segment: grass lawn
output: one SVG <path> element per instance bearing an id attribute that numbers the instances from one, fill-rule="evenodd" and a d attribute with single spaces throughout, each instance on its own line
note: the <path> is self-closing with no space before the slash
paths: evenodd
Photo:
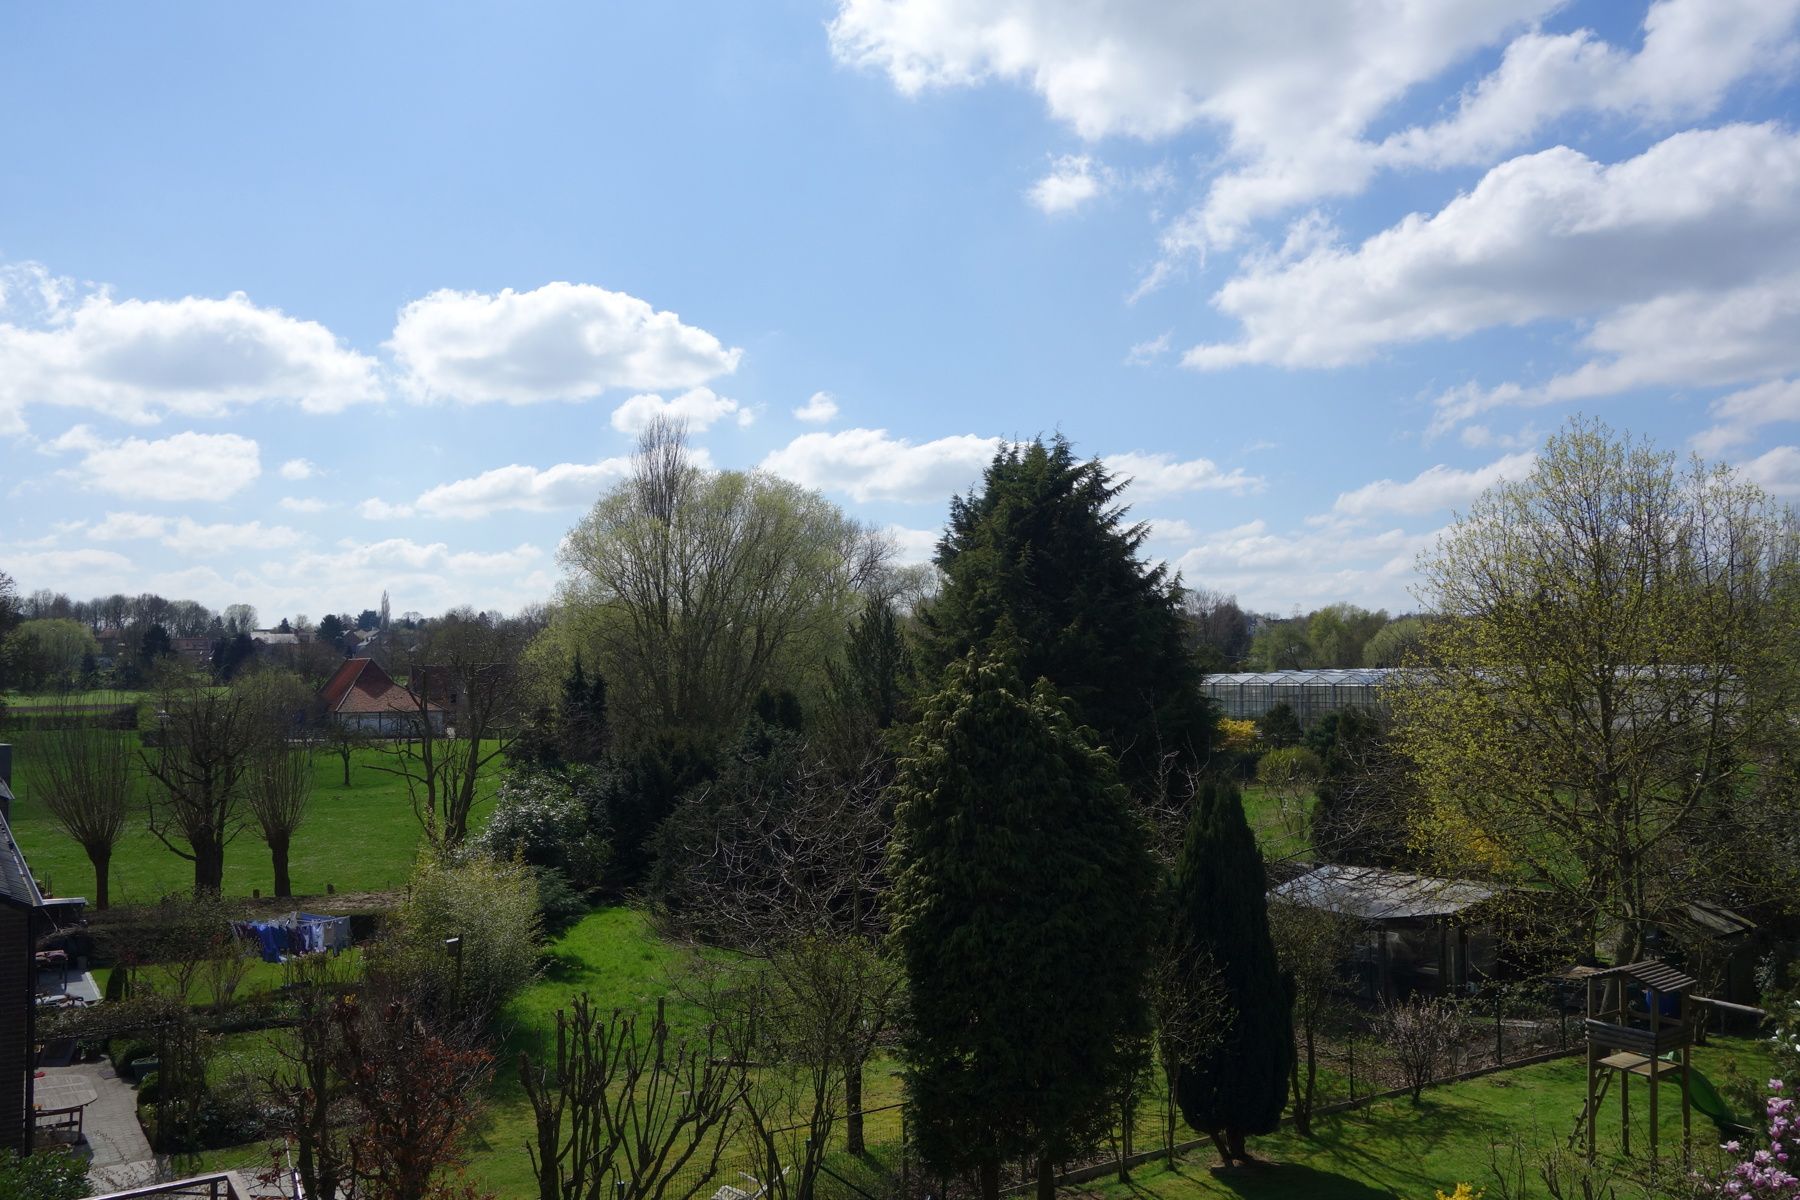
<path id="1" fill-rule="evenodd" d="M 12 691 L 0 694 L 0 705 L 16 711 L 26 711 L 57 708 L 67 706 L 120 706 L 138 703 L 145 694 L 139 690 L 96 689 L 63 693 L 25 694 Z"/>
<path id="2" fill-rule="evenodd" d="M 401 779 L 376 768 L 386 759 L 380 750 L 364 748 L 353 753 L 350 787 L 343 786 L 342 761 L 334 754 L 320 754 L 316 760 L 316 781 L 310 813 L 295 837 L 290 856 L 290 875 L 296 896 L 323 894 L 328 883 L 339 891 L 391 890 L 406 883 L 420 834 Z M 35 874 L 62 895 L 93 895 L 93 874 L 85 853 L 66 834 L 36 799 L 40 759 L 33 752 L 33 744 L 43 734 L 16 730 L 4 736 L 14 744 L 14 809 L 10 825 Z M 110 869 L 112 903 L 144 903 L 192 886 L 192 866 L 151 836 L 140 814 L 115 849 Z M 271 894 L 274 886 L 270 855 L 252 824 L 227 848 L 224 887 L 227 895 Z M 498 781 L 501 763 L 495 762 L 484 771 L 485 779 Z M 492 802 L 482 801 L 475 811 L 476 824 L 484 819 Z"/>
<path id="3" fill-rule="evenodd" d="M 1308 826 L 1314 799 L 1310 794 L 1298 801 L 1290 799 L 1286 802 L 1253 782 L 1243 786 L 1242 796 L 1246 817 L 1266 858 L 1274 860 L 1309 860 L 1313 857 Z"/>
<path id="4" fill-rule="evenodd" d="M 642 913 L 626 907 L 611 907 L 591 913 L 549 944 L 549 970 L 510 1003 L 506 1016 L 512 1028 L 499 1054 L 489 1108 L 474 1140 L 470 1174 L 475 1181 L 501 1197 L 535 1195 L 536 1185 L 524 1146 L 532 1133 L 530 1109 L 517 1082 L 517 1055 L 523 1050 L 536 1057 L 548 1049 L 555 1011 L 585 990 L 605 1012 L 615 1008 L 637 1014 L 646 1023 L 660 998 L 666 998 L 666 1016 L 676 1033 L 698 1030 L 705 1024 L 703 1014 L 672 991 L 669 980 L 684 969 L 684 951 L 660 939 Z M 865 1107 L 876 1108 L 899 1100 L 899 1084 L 890 1074 L 894 1064 L 882 1060 L 870 1064 L 865 1081 Z M 882 1112 L 868 1119 L 867 1136 L 872 1144 L 899 1140 L 899 1114 Z"/>
<path id="5" fill-rule="evenodd" d="M 1544 1194 L 1537 1172 L 1537 1149 L 1564 1145 L 1584 1104 L 1586 1064 L 1577 1056 L 1427 1090 L 1419 1109 L 1403 1098 L 1315 1120 L 1315 1139 L 1306 1140 L 1289 1130 L 1252 1141 L 1253 1151 L 1273 1165 L 1216 1172 L 1211 1147 L 1192 1151 L 1172 1170 L 1158 1163 L 1133 1172 L 1133 1185 L 1097 1181 L 1083 1188 L 1113 1200 L 1199 1200 L 1210 1197 L 1278 1197 L 1288 1200 L 1360 1200 L 1391 1196 L 1431 1200 L 1437 1188 L 1449 1193 L 1460 1180 L 1480 1188 L 1493 1186 L 1492 1147 L 1509 1152 L 1515 1137 L 1524 1145 L 1532 1194 Z M 1764 1046 L 1754 1041 L 1716 1038 L 1712 1045 L 1695 1049 L 1695 1067 L 1709 1076 L 1742 1120 L 1752 1117 L 1749 1091 L 1767 1078 L 1770 1063 Z M 1665 1083 L 1661 1099 L 1661 1160 L 1664 1170 L 1677 1170 L 1680 1142 L 1679 1092 Z M 1647 1083 L 1639 1079 L 1632 1094 L 1634 1159 L 1627 1166 L 1640 1170 L 1647 1165 Z M 1603 1160 L 1617 1156 L 1620 1127 L 1616 1080 L 1599 1117 L 1599 1135 Z M 1720 1139 L 1715 1126 L 1696 1113 L 1692 1122 L 1696 1154 L 1713 1154 Z"/>

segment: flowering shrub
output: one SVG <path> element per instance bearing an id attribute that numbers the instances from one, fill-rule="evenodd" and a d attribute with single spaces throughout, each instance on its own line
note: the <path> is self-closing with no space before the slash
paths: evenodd
<path id="1" fill-rule="evenodd" d="M 1775 1019 L 1775 1031 L 1771 1038 L 1772 1047 L 1778 1067 L 1789 1072 L 1800 1072 L 1800 998 L 1790 994 L 1769 1004 L 1770 1013 Z"/>
<path id="2" fill-rule="evenodd" d="M 1483 1190 L 1474 1188 L 1466 1182 L 1458 1182 L 1452 1192 L 1446 1193 L 1440 1189 L 1435 1190 L 1435 1200 L 1482 1200 Z"/>
<path id="3" fill-rule="evenodd" d="M 1710 1190 L 1713 1195 L 1738 1200 L 1800 1200 L 1800 1178 L 1790 1170 L 1790 1155 L 1800 1137 L 1800 1120 L 1796 1120 L 1793 1100 L 1783 1094 L 1785 1084 L 1779 1078 L 1769 1081 L 1770 1095 L 1766 1102 L 1769 1143 L 1768 1148 L 1749 1151 L 1737 1140 L 1726 1142 L 1722 1149 L 1740 1158 L 1722 1179 L 1715 1181 Z"/>

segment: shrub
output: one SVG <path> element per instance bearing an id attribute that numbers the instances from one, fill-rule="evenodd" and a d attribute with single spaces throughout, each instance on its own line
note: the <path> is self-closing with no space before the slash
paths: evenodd
<path id="1" fill-rule="evenodd" d="M 1400 1070 L 1414 1105 L 1419 1105 L 1424 1087 L 1438 1077 L 1456 1043 L 1461 1020 L 1453 1004 L 1443 999 L 1416 996 L 1406 1001 L 1385 1006 L 1378 1017 L 1377 1029 Z"/>
<path id="2" fill-rule="evenodd" d="M 542 867 L 535 870 L 538 904 L 545 930 L 552 934 L 560 932 L 591 910 L 593 906 L 584 895 L 570 886 L 566 877 L 554 867 Z"/>
<path id="3" fill-rule="evenodd" d="M 0 1151 L 0 1200 L 79 1200 L 89 1194 L 86 1175 L 86 1163 L 72 1154 L 53 1152 L 41 1152 L 23 1156 L 12 1150 Z"/>
<path id="4" fill-rule="evenodd" d="M 112 1057 L 115 1071 L 121 1075 L 126 1074 L 128 1068 L 134 1063 L 144 1059 L 155 1058 L 157 1050 L 154 1044 L 143 1040 L 133 1039 L 115 1043 L 112 1050 Z"/>
<path id="5" fill-rule="evenodd" d="M 1228 751 L 1245 751 L 1253 748 L 1256 742 L 1257 730 L 1255 721 L 1224 718 L 1219 721 L 1219 744 L 1221 749 Z"/>
<path id="6" fill-rule="evenodd" d="M 461 862 L 445 863 L 429 858 L 420 860 L 389 933 L 366 954 L 371 986 L 385 998 L 404 999 L 424 1017 L 454 1023 L 488 1021 L 514 992 L 530 981 L 535 972 L 541 929 L 538 882 L 529 865 L 475 856 Z M 453 953 L 445 942 L 460 938 L 459 951 Z"/>
<path id="7" fill-rule="evenodd" d="M 1793 1150 L 1800 1141 L 1800 1120 L 1796 1116 L 1793 1100 L 1784 1095 L 1785 1085 L 1781 1079 L 1769 1079 L 1769 1094 L 1765 1103 L 1766 1131 L 1769 1143 L 1766 1149 L 1749 1147 L 1737 1138 L 1727 1142 L 1721 1148 L 1737 1160 L 1719 1177 L 1702 1182 L 1701 1194 L 1737 1200 L 1797 1200 L 1800 1196 L 1800 1176 L 1791 1171 Z"/>
<path id="8" fill-rule="evenodd" d="M 575 767 L 564 770 L 534 769 L 511 771 L 498 789 L 495 807 L 486 825 L 473 841 L 474 847 L 499 860 L 518 857 L 531 866 L 559 871 L 566 885 L 586 891 L 598 886 L 610 856 L 603 798 L 603 781 L 593 768 Z"/>

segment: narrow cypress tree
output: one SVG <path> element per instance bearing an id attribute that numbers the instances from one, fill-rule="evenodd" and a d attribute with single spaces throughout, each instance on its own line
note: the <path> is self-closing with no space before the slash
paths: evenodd
<path id="1" fill-rule="evenodd" d="M 1124 1049 L 1148 1027 L 1143 991 L 1153 866 L 1112 761 L 1072 720 L 1065 703 L 1042 681 L 1027 695 L 1010 664 L 970 656 L 949 667 L 943 688 L 926 706 L 897 778 L 890 915 L 909 990 L 911 1021 L 903 1044 L 912 1130 L 926 1162 L 943 1172 L 975 1170 L 987 1200 L 997 1195 L 1001 1162 L 1028 1156 L 1039 1162 L 1039 1195 L 1051 1192 L 1052 1165 L 1095 1143 L 1110 1125 L 1111 1100 L 1127 1064 Z"/>
<path id="2" fill-rule="evenodd" d="M 1289 1071 L 1293 1056 L 1291 985 L 1280 972 L 1268 922 L 1265 869 L 1236 788 L 1228 783 L 1208 782 L 1196 798 L 1176 877 L 1176 900 L 1192 977 L 1213 972 L 1225 1010 L 1222 1032 L 1199 1057 L 1181 1066 L 1176 1097 L 1187 1124 L 1212 1137 L 1224 1163 L 1253 1161 L 1244 1146 L 1245 1135 L 1273 1133 L 1285 1106 Z"/>

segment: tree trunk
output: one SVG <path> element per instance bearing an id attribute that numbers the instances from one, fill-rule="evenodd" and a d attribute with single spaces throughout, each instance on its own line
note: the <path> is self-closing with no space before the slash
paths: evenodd
<path id="1" fill-rule="evenodd" d="M 863 1102 L 863 1061 L 859 1058 L 853 1058 L 845 1065 L 846 1149 L 852 1155 L 861 1156 L 866 1153 L 862 1108 Z"/>
<path id="2" fill-rule="evenodd" d="M 268 838 L 272 857 L 274 884 L 274 895 L 278 898 L 287 898 L 292 896 L 289 868 L 290 843 L 291 835 L 284 833 L 276 835 L 272 835 Z"/>
<path id="3" fill-rule="evenodd" d="M 1047 1152 L 1039 1155 L 1037 1166 L 1036 1195 L 1037 1200 L 1055 1200 L 1056 1191 L 1054 1166 Z"/>
<path id="4" fill-rule="evenodd" d="M 981 1200 L 998 1200 L 1000 1189 L 1000 1166 L 998 1161 L 986 1161 L 979 1166 L 979 1188 Z"/>
<path id="5" fill-rule="evenodd" d="M 224 846 L 214 838 L 205 837 L 191 840 L 194 859 L 194 891 L 196 896 L 217 895 L 222 894 Z"/>
<path id="6" fill-rule="evenodd" d="M 338 750 L 342 761 L 343 775 L 343 787 L 347 788 L 351 787 L 351 749 L 347 746 L 343 746 Z"/>
<path id="7" fill-rule="evenodd" d="M 86 848 L 95 877 L 95 890 L 94 907 L 98 910 L 106 909 L 109 904 L 109 868 L 112 846 L 108 845 L 93 845 Z"/>

